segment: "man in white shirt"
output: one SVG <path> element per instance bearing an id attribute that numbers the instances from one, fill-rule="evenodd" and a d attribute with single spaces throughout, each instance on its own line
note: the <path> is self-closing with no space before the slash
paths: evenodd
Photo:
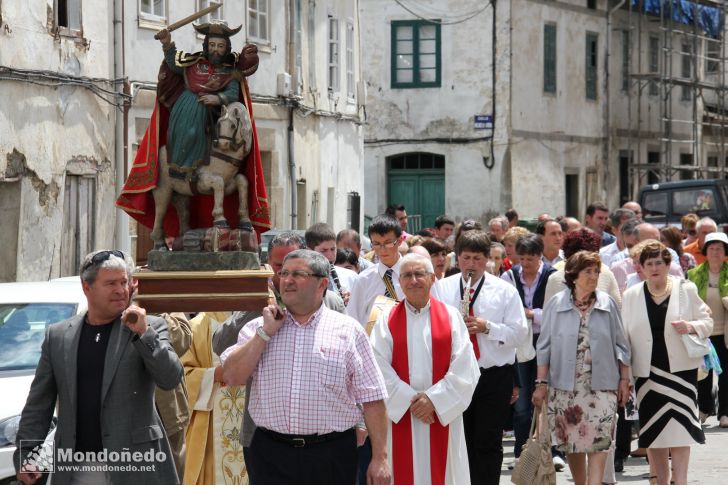
<path id="1" fill-rule="evenodd" d="M 351 296 L 347 310 L 347 314 L 353 317 L 366 327 L 376 296 L 385 295 L 396 300 L 401 300 L 404 295 L 399 284 L 400 261 L 401 257 L 398 248 L 402 230 L 397 220 L 387 215 L 381 215 L 374 218 L 368 229 L 368 233 L 375 253 L 379 260 L 377 264 L 360 273 L 353 284 L 351 290 Z"/>
<path id="2" fill-rule="evenodd" d="M 380 316 L 372 332 L 371 341 L 375 357 L 384 377 L 389 397 L 385 401 L 389 423 L 389 455 L 394 483 L 425 485 L 438 484 L 458 485 L 471 483 L 467 458 L 462 413 L 467 409 L 479 379 L 480 373 L 464 321 L 457 309 L 430 298 L 430 290 L 436 280 L 431 260 L 418 254 L 407 254 L 401 261 L 400 283 L 406 299 Z"/>
<path id="3" fill-rule="evenodd" d="M 616 236 L 616 240 L 610 244 L 601 248 L 599 252 L 600 258 L 603 264 L 610 266 L 614 260 L 615 256 L 626 249 L 626 245 L 622 235 L 622 226 L 628 221 L 636 218 L 634 212 L 628 209 L 620 208 L 612 212 L 610 219 L 613 229 L 613 231 Z"/>
<path id="4" fill-rule="evenodd" d="M 490 240 L 483 231 L 474 230 L 461 234 L 455 249 L 459 267 L 463 272 L 438 281 L 433 288 L 432 297 L 459 308 L 469 280 L 471 284 L 470 302 L 465 319 L 481 374 L 471 404 L 463 415 L 470 470 L 471 482 L 484 485 L 499 485 L 503 457 L 502 438 L 503 428 L 508 419 L 514 383 L 514 367 L 516 348 L 526 340 L 528 332 L 526 318 L 518 291 L 513 286 L 486 272 L 486 265 L 490 251 Z"/>
<path id="5" fill-rule="evenodd" d="M 347 314 L 355 319 L 366 329 L 370 320 L 376 321 L 378 315 L 373 310 L 377 297 L 384 296 L 390 298 L 389 302 L 400 301 L 405 297 L 399 282 L 401 256 L 398 250 L 401 240 L 402 228 L 399 222 L 394 217 L 384 214 L 374 218 L 368 229 L 368 234 L 371 240 L 371 245 L 379 261 L 375 265 L 361 272 L 354 281 L 351 290 L 351 296 L 347 308 Z M 358 472 L 359 483 L 366 483 L 365 471 L 371 452 L 371 446 L 369 440 L 364 441 L 366 436 L 366 430 L 359 426 L 357 430 L 357 436 L 360 444 Z M 377 305 L 376 309 L 384 308 L 384 305 Z"/>

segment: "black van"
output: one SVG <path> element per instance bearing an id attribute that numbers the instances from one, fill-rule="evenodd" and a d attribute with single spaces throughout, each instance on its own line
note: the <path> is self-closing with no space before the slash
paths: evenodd
<path id="1" fill-rule="evenodd" d="M 725 230 L 728 225 L 728 180 L 718 179 L 705 179 L 668 182 L 649 185 L 640 188 L 639 201 L 642 208 L 644 221 L 661 226 L 668 224 L 680 227 L 680 218 L 686 214 L 694 213 L 701 217 L 710 217 Z"/>

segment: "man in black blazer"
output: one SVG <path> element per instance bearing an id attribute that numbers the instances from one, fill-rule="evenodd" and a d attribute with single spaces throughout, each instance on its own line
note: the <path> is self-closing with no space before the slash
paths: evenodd
<path id="1" fill-rule="evenodd" d="M 19 426 L 15 462 L 18 480 L 26 484 L 36 483 L 43 475 L 38 471 L 37 454 L 32 440 L 43 440 L 48 432 L 57 402 L 58 424 L 55 435 L 55 462 L 54 485 L 73 485 L 85 483 L 150 485 L 179 483 L 165 432 L 154 402 L 155 385 L 167 390 L 173 388 L 182 380 L 183 368 L 169 342 L 166 322 L 161 318 L 147 315 L 144 309 L 130 303 L 131 277 L 134 262 L 120 250 L 94 252 L 86 256 L 81 266 L 81 281 L 88 303 L 88 312 L 47 327 L 40 359 Z"/>

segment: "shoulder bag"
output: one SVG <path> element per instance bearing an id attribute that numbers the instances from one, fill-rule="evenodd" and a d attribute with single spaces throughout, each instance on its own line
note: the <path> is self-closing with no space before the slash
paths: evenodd
<path id="1" fill-rule="evenodd" d="M 511 482 L 517 485 L 556 485 L 556 475 L 551 452 L 551 442 L 546 413 L 547 403 L 545 399 L 540 408 L 535 407 L 528 441 L 523 444 L 522 451 L 513 471 Z"/>

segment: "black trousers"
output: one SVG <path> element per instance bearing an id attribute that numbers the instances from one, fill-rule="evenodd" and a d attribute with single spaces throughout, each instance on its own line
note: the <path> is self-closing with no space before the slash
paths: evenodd
<path id="1" fill-rule="evenodd" d="M 354 485 L 356 480 L 357 462 L 356 432 L 352 429 L 331 440 L 298 448 L 279 441 L 257 428 L 253 437 L 248 455 L 252 465 L 250 480 L 251 485 Z"/>
<path id="2" fill-rule="evenodd" d="M 463 415 L 464 428 L 470 471 L 471 483 L 475 485 L 499 485 L 503 456 L 502 440 L 504 427 L 510 413 L 510 400 L 514 383 L 514 367 L 510 365 L 499 367 L 483 368 L 470 405 Z"/>
<path id="3" fill-rule="evenodd" d="M 728 350 L 726 347 L 723 334 L 710 337 L 720 361 L 723 372 L 718 377 L 718 402 L 717 417 L 728 416 Z M 702 380 L 698 382 L 698 394 L 699 410 L 711 416 L 715 411 L 715 404 L 712 393 L 713 375 L 712 369 L 708 376 Z"/>
<path id="4" fill-rule="evenodd" d="M 618 416 L 616 437 L 615 450 L 615 458 L 627 459 L 629 456 L 631 451 L 632 431 L 632 427 L 633 421 L 629 421 L 625 419 L 625 407 L 618 407 Z"/>

